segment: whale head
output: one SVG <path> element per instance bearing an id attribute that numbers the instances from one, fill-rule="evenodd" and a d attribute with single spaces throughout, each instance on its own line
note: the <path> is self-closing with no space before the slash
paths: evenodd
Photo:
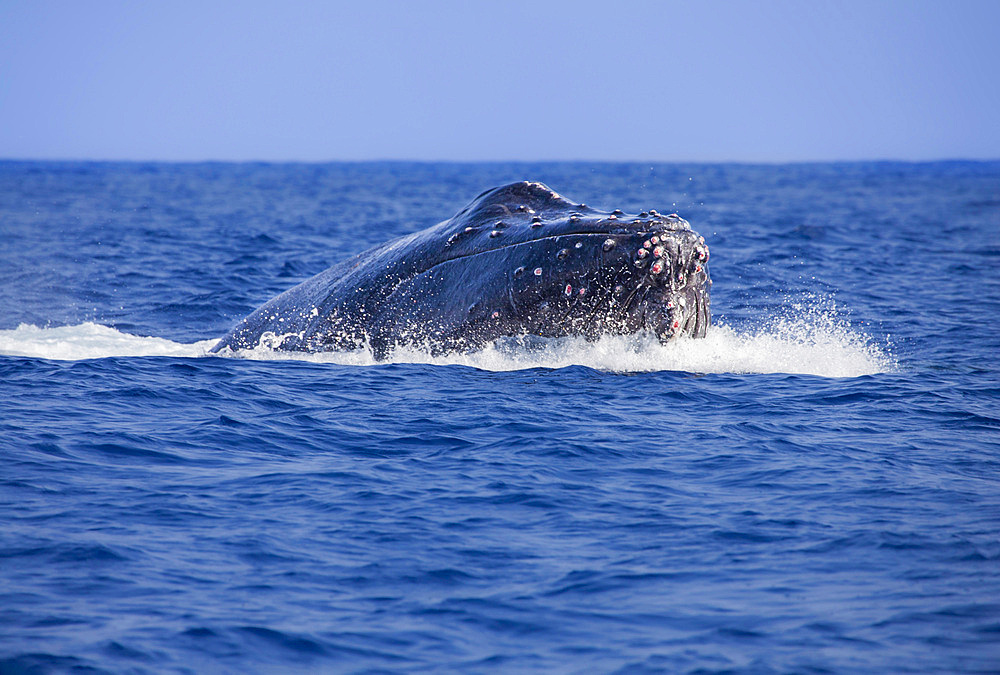
<path id="1" fill-rule="evenodd" d="M 384 324 L 393 335 L 431 336 L 446 345 L 477 345 L 498 337 L 524 334 L 551 337 L 581 335 L 591 338 L 607 334 L 651 333 L 664 343 L 682 336 L 704 337 L 711 321 L 708 264 L 709 252 L 704 239 L 676 214 L 662 215 L 653 210 L 636 214 L 602 211 L 567 200 L 541 183 L 524 181 L 486 191 L 449 220 L 404 242 L 409 258 L 423 266 L 393 290 L 393 305 L 399 309 Z"/>
<path id="2" fill-rule="evenodd" d="M 650 333 L 665 342 L 682 336 L 703 337 L 710 325 L 708 247 L 686 221 L 675 214 L 607 212 L 569 201 L 540 183 L 520 182 L 485 191 L 453 217 L 437 225 L 369 249 L 282 293 L 243 319 L 212 349 L 252 349 L 260 345 L 287 351 L 351 350 L 367 345 L 379 360 L 399 346 L 415 346 L 435 353 L 479 348 L 500 338 L 527 336 L 554 337 Z"/>

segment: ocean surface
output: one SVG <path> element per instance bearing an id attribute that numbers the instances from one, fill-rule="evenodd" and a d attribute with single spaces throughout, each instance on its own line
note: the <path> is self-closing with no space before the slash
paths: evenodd
<path id="1" fill-rule="evenodd" d="M 554 672 L 998 672 L 1000 662 L 1000 163 L 858 163 L 777 165 L 360 163 L 356 164 L 182 164 L 5 162 L 0 173 L 0 673 Z M 713 325 L 706 338 L 661 345 L 644 337 L 552 341 L 438 357 L 407 350 L 377 364 L 366 352 L 312 356 L 250 352 L 227 358 L 205 353 L 237 320 L 276 294 L 365 248 L 446 219 L 487 188 L 522 179 L 541 181 L 574 201 L 610 210 L 678 212 L 711 247 Z"/>

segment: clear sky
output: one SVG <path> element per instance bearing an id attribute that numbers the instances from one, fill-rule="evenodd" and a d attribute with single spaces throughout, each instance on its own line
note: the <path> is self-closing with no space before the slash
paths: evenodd
<path id="1" fill-rule="evenodd" d="M 881 159 L 1000 158 L 1000 0 L 724 1 L 398 1 L 93 1 L 0 0 L 0 158 L 323 161 L 356 159 L 766 161 Z"/>

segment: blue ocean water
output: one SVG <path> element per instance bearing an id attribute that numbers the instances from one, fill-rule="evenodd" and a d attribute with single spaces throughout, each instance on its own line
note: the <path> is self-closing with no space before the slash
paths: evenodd
<path id="1" fill-rule="evenodd" d="M 444 670 L 466 672 L 997 672 L 1000 659 L 1000 163 L 741 165 L 375 163 L 314 165 L 0 162 L 0 672 L 368 672 Z M 706 339 L 663 345 L 643 339 L 555 340 L 533 349 L 504 346 L 442 358 L 409 351 L 377 364 L 366 353 L 293 357 L 257 352 L 226 359 L 205 352 L 236 320 L 282 290 L 371 245 L 446 219 L 486 188 L 521 179 L 540 180 L 575 201 L 607 209 L 676 211 L 706 238 L 712 252 L 714 326 Z"/>

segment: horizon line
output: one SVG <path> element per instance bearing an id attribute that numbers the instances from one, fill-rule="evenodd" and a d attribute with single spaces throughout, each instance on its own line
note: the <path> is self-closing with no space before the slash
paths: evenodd
<path id="1" fill-rule="evenodd" d="M 872 163 L 913 164 L 952 163 L 1000 163 L 1000 156 L 991 158 L 975 157 L 945 157 L 916 159 L 884 158 L 789 159 L 582 159 L 450 159 L 400 158 L 334 159 L 222 159 L 214 158 L 190 159 L 45 157 L 0 157 L 0 163 L 73 163 L 118 164 L 312 164 L 444 164 L 695 164 L 778 165 Z"/>

